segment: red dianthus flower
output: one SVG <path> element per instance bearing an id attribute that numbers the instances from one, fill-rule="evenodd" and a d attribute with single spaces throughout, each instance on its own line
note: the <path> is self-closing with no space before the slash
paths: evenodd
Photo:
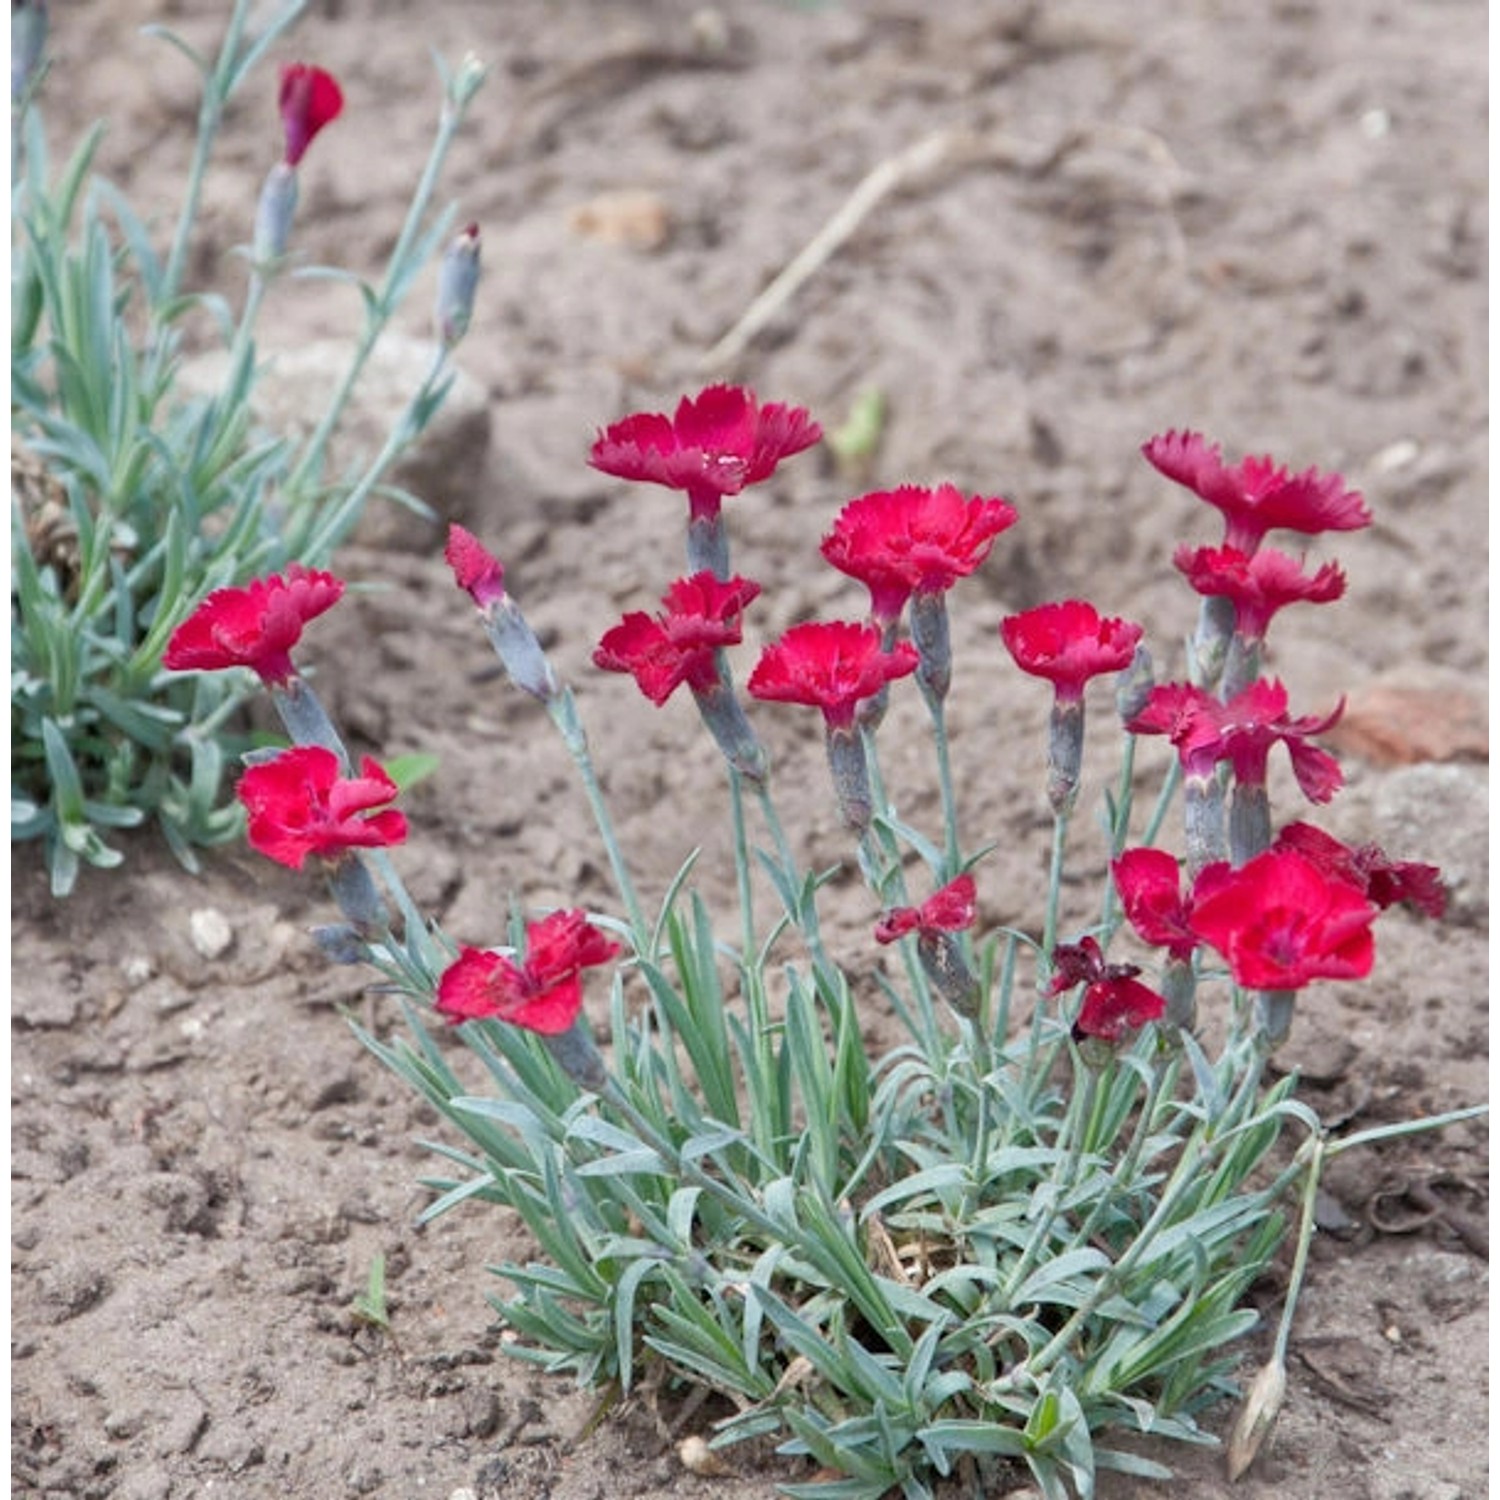
<path id="1" fill-rule="evenodd" d="M 643 693 L 659 707 L 684 680 L 696 693 L 710 690 L 717 680 L 716 650 L 741 642 L 743 610 L 760 594 L 760 584 L 737 577 L 723 582 L 706 570 L 674 582 L 663 597 L 663 612 L 654 617 L 634 611 L 603 636 L 592 658 L 601 669 L 633 673 Z"/>
<path id="2" fill-rule="evenodd" d="M 407 833 L 407 820 L 401 812 L 384 806 L 398 795 L 398 787 L 372 757 L 364 757 L 358 777 L 344 777 L 338 757 L 328 748 L 304 745 L 287 749 L 273 759 L 248 768 L 237 783 L 237 794 L 248 812 L 247 839 L 253 848 L 276 862 L 300 871 L 310 855 L 334 862 L 350 848 L 388 846 L 403 842 Z"/>
<path id="3" fill-rule="evenodd" d="M 995 537 L 1016 521 L 1016 511 L 1004 498 L 965 497 L 954 485 L 946 484 L 933 488 L 904 485 L 888 492 L 873 492 L 846 503 L 820 547 L 823 555 L 836 569 L 866 584 L 870 592 L 872 617 L 883 626 L 895 621 L 912 594 L 945 592 L 959 578 L 973 573 L 986 559 Z"/>
<path id="4" fill-rule="evenodd" d="M 278 102 L 285 135 L 284 161 L 288 166 L 295 167 L 318 132 L 339 115 L 343 106 L 342 92 L 335 78 L 319 67 L 298 63 L 281 68 Z"/>
<path id="5" fill-rule="evenodd" d="M 1020 669 L 1053 682 L 1058 700 L 1066 702 L 1080 699 L 1086 682 L 1095 675 L 1120 671 L 1129 666 L 1142 636 L 1142 626 L 1116 618 L 1102 618 L 1092 604 L 1077 599 L 1043 605 L 1002 620 L 999 634 Z"/>
<path id="6" fill-rule="evenodd" d="M 440 978 L 434 1007 L 452 1023 L 481 1019 L 500 1019 L 548 1037 L 568 1032 L 582 1009 L 581 970 L 605 964 L 621 950 L 592 925 L 582 910 L 561 910 L 527 926 L 525 959 L 521 962 L 502 954 L 466 946 Z"/>
<path id="7" fill-rule="evenodd" d="M 803 451 L 821 439 L 821 429 L 803 408 L 777 403 L 760 404 L 753 390 L 719 383 L 702 391 L 696 399 L 683 397 L 672 417 L 659 413 L 635 414 L 605 428 L 592 446 L 589 461 L 594 468 L 621 478 L 652 482 L 687 492 L 693 517 L 716 517 L 722 499 L 770 476 L 782 459 Z"/>
<path id="8" fill-rule="evenodd" d="M 1300 821 L 1286 825 L 1278 835 L 1272 848 L 1298 852 L 1327 874 L 1351 884 L 1382 910 L 1403 902 L 1437 920 L 1446 909 L 1446 893 L 1439 868 L 1430 864 L 1392 860 L 1375 844 L 1348 846 L 1320 829 Z"/>
<path id="9" fill-rule="evenodd" d="M 1174 554 L 1174 563 L 1199 595 L 1229 598 L 1235 607 L 1235 633 L 1254 644 L 1263 640 L 1271 620 L 1280 609 L 1293 602 L 1327 603 L 1342 597 L 1347 579 L 1337 563 L 1325 563 L 1314 574 L 1306 574 L 1297 560 L 1275 549 L 1263 548 L 1249 555 L 1233 547 L 1195 549 L 1184 545 Z"/>
<path id="10" fill-rule="evenodd" d="M 1055 969 L 1049 992 L 1055 996 L 1081 983 L 1087 985 L 1081 1007 L 1072 1027 L 1075 1042 L 1089 1036 L 1111 1043 L 1121 1040 L 1125 1033 L 1164 1016 L 1166 999 L 1138 980 L 1139 967 L 1131 964 L 1106 964 L 1097 940 L 1087 935 L 1077 944 L 1058 944 L 1053 955 Z"/>
<path id="11" fill-rule="evenodd" d="M 1195 882 L 1191 923 L 1194 932 L 1223 955 L 1236 982 L 1246 988 L 1278 992 L 1296 991 L 1318 978 L 1363 978 L 1371 971 L 1375 955 L 1371 926 L 1378 910 L 1355 886 L 1324 871 L 1295 850 L 1272 850 L 1262 853 L 1235 870 L 1222 862 L 1206 867 Z"/>
<path id="12" fill-rule="evenodd" d="M 1226 521 L 1224 545 L 1252 554 L 1268 531 L 1278 527 L 1306 534 L 1360 529 L 1370 524 L 1372 518 L 1359 492 L 1347 490 L 1339 473 L 1322 474 L 1314 467 L 1294 475 L 1268 457 L 1247 457 L 1234 466 L 1224 463 L 1219 446 L 1209 444 L 1200 433 L 1169 431 L 1150 439 L 1141 449 L 1146 458 L 1160 473 L 1184 486 L 1221 511 Z"/>
<path id="13" fill-rule="evenodd" d="M 914 931 L 929 935 L 940 932 L 955 932 L 965 930 L 973 924 L 976 914 L 976 883 L 973 875 L 965 873 L 943 886 L 918 907 L 893 908 L 883 914 L 875 929 L 876 942 L 889 944 Z"/>
<path id="14" fill-rule="evenodd" d="M 918 662 L 917 650 L 908 642 L 897 642 L 890 651 L 883 650 L 878 626 L 848 622 L 810 622 L 791 627 L 778 641 L 766 647 L 746 686 L 751 695 L 760 699 L 803 704 L 820 708 L 830 729 L 852 730 L 857 703 L 876 694 L 886 683 L 915 672 Z"/>
<path id="15" fill-rule="evenodd" d="M 243 587 L 228 587 L 211 592 L 175 630 L 163 655 L 163 665 L 172 671 L 221 670 L 239 666 L 251 667 L 267 684 L 283 684 L 295 673 L 289 650 L 299 641 L 304 624 L 334 606 L 346 587 L 340 578 L 293 563 L 284 574 L 255 580 Z"/>
<path id="16" fill-rule="evenodd" d="M 1183 961 L 1190 957 L 1199 940 L 1191 925 L 1191 905 L 1181 892 L 1179 860 L 1165 850 L 1141 847 L 1124 851 L 1111 865 L 1116 890 L 1127 919 L 1140 937 L 1150 945 L 1167 948 L 1170 958 Z"/>

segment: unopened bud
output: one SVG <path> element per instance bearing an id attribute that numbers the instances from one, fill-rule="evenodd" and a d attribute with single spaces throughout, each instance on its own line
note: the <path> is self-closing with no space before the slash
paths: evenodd
<path id="1" fill-rule="evenodd" d="M 37 74 L 45 49 L 47 33 L 47 11 L 44 0 L 13 0 L 11 57 L 12 63 L 12 103 L 16 104 L 22 101 Z"/>
<path id="2" fill-rule="evenodd" d="M 444 348 L 451 350 L 465 335 L 469 328 L 480 270 L 480 232 L 477 224 L 472 223 L 448 245 L 440 265 L 436 309 L 437 334 Z"/>
<path id="3" fill-rule="evenodd" d="M 366 937 L 373 936 L 389 926 L 389 917 L 370 872 L 362 859 L 352 852 L 347 852 L 334 863 L 329 872 L 330 889 L 337 904 L 355 932 Z"/>
<path id="4" fill-rule="evenodd" d="M 1247 1391 L 1226 1446 L 1226 1469 L 1231 1482 L 1236 1482 L 1253 1461 L 1273 1428 L 1284 1399 L 1286 1388 L 1286 1372 L 1281 1360 L 1273 1359 L 1258 1372 Z"/>
<path id="5" fill-rule="evenodd" d="M 264 271 L 272 267 L 284 257 L 298 198 L 298 182 L 295 168 L 284 161 L 277 163 L 268 174 L 263 185 L 256 213 L 252 259 L 257 269 Z"/>
<path id="6" fill-rule="evenodd" d="M 1141 644 L 1136 649 L 1131 663 L 1116 679 L 1116 709 L 1122 721 L 1127 724 L 1144 711 L 1155 683 L 1153 659 L 1148 648 Z"/>
<path id="7" fill-rule="evenodd" d="M 546 704 L 558 698 L 562 689 L 537 637 L 512 599 L 506 595 L 493 602 L 482 611 L 486 631 L 494 649 L 514 685 Z"/>
<path id="8" fill-rule="evenodd" d="M 1191 682 L 1208 692 L 1215 691 L 1222 677 L 1226 657 L 1235 626 L 1236 612 L 1233 601 L 1225 596 L 1205 596 L 1201 602 L 1197 628 L 1189 649 Z"/>
<path id="9" fill-rule="evenodd" d="M 488 69 L 474 53 L 466 53 L 455 72 L 447 79 L 446 102 L 448 107 L 460 112 L 466 109 L 485 79 Z"/>

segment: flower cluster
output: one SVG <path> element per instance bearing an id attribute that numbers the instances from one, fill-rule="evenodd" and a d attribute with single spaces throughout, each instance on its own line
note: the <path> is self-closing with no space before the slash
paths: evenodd
<path id="1" fill-rule="evenodd" d="M 821 541 L 822 558 L 868 592 L 863 618 L 800 620 L 763 645 L 744 683 L 747 699 L 818 709 L 837 807 L 878 912 L 871 937 L 905 966 L 910 1004 L 877 974 L 910 1038 L 878 1062 L 865 1055 L 860 996 L 819 932 L 817 879 L 799 867 L 775 813 L 773 767 L 741 698 L 731 660 L 763 589 L 732 570 L 723 505 L 819 439 L 809 413 L 720 384 L 664 413 L 630 415 L 599 434 L 590 461 L 607 472 L 686 494 L 688 571 L 603 633 L 592 655 L 598 669 L 629 675 L 658 710 L 684 687 L 727 762 L 743 929 L 736 953 L 679 874 L 658 918 L 649 921 L 621 852 L 573 701 L 508 588 L 505 568 L 475 535 L 454 525 L 444 554 L 513 684 L 540 701 L 580 771 L 624 912 L 616 920 L 571 907 L 511 920 L 507 943 L 453 946 L 426 928 L 379 852 L 407 837 L 394 780 L 368 756 L 356 770 L 291 657 L 305 625 L 339 600 L 341 581 L 302 569 L 211 595 L 172 637 L 164 660 L 174 670 L 252 669 L 268 686 L 294 743 L 252 762 L 238 783 L 253 848 L 290 867 L 323 864 L 346 921 L 317 939 L 340 962 L 364 957 L 454 1028 L 506 1097 L 497 1102 L 467 1096 L 429 1037 L 412 1054 L 366 1039 L 477 1142 L 472 1180 L 444 1186 L 441 1204 L 484 1198 L 517 1208 L 555 1263 L 519 1271 L 511 1320 L 560 1359 L 627 1384 L 641 1337 L 744 1402 L 737 1435 L 764 1431 L 764 1404 L 788 1386 L 790 1347 L 830 1396 L 786 1419 L 812 1452 L 836 1457 L 883 1400 L 914 1402 L 872 1350 L 897 1351 L 923 1382 L 924 1445 L 1002 1429 L 995 1451 L 1022 1452 L 1044 1388 L 1071 1380 L 1082 1440 L 1181 1375 L 1180 1356 L 1143 1329 L 1138 1309 L 1191 1281 L 1207 1305 L 1233 1307 L 1277 1240 L 1264 1192 L 1246 1187 L 1279 1128 L 1287 1085 L 1261 1092 L 1266 1055 L 1288 1035 L 1296 996 L 1312 983 L 1369 975 L 1378 913 L 1396 903 L 1441 915 L 1440 873 L 1293 820 L 1274 833 L 1266 780 L 1272 750 L 1285 745 L 1300 793 L 1320 806 L 1342 785 L 1338 763 L 1312 741 L 1340 715 L 1294 716 L 1285 686 L 1254 671 L 1270 620 L 1290 602 L 1333 603 L 1346 584 L 1334 563 L 1312 571 L 1260 543 L 1275 526 L 1308 534 L 1366 524 L 1369 515 L 1336 475 L 1289 475 L 1266 459 L 1229 466 L 1198 435 L 1169 433 L 1145 445 L 1149 460 L 1225 514 L 1224 547 L 1178 550 L 1177 566 L 1204 598 L 1191 681 L 1154 684 L 1142 626 L 1070 597 L 1002 617 L 998 637 L 1018 670 L 1053 687 L 1045 788 L 1054 843 L 1041 933 L 981 932 L 980 857 L 961 840 L 948 753 L 949 596 L 1020 517 L 1010 501 L 944 484 L 875 491 L 849 500 Z M 1109 801 L 1110 887 L 1099 924 L 1065 940 L 1057 927 L 1068 831 L 1081 789 L 1088 686 L 1112 675 L 1125 736 L 1119 793 Z M 941 848 L 897 815 L 876 758 L 888 697 L 911 678 L 931 719 L 944 824 Z M 1186 856 L 1129 839 L 1137 737 L 1166 737 L 1186 802 Z M 772 937 L 794 932 L 805 946 L 771 1009 L 771 947 L 753 919 L 756 870 L 768 876 L 783 910 Z M 1199 981 L 1227 973 L 1234 986 L 1222 1056 L 1210 1061 L 1196 1032 Z M 609 1064 L 585 1015 L 585 973 L 614 965 Z M 1009 1026 L 1016 952 L 1031 950 L 1037 1000 L 1020 1035 Z M 900 1486 L 905 1455 L 859 1455 L 881 1490 Z M 1018 1329 L 1005 1375 L 972 1326 Z M 1159 963 L 1120 962 L 1107 950 L 1126 923 Z M 749 848 L 745 791 L 757 797 L 770 848 Z M 1197 1296 L 1180 1304 L 1208 1352 L 1232 1335 L 1189 1318 Z M 1208 1390 L 1223 1367 L 1194 1362 L 1182 1389 Z M 389 885 L 405 931 L 395 935 L 372 874 Z M 1028 1459 L 1050 1491 L 1062 1492 L 1051 1456 Z M 1140 1378 L 1116 1385 L 1121 1339 Z M 921 1250 L 908 1265 L 885 1217 Z M 717 1276 L 755 1291 L 722 1300 Z M 719 970 L 735 969 L 735 1014 Z"/>

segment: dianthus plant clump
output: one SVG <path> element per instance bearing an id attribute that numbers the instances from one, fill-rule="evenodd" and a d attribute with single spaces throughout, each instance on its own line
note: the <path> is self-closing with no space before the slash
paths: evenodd
<path id="1" fill-rule="evenodd" d="M 577 767 L 619 900 L 614 910 L 514 911 L 507 929 L 447 938 L 415 910 L 388 850 L 408 836 L 395 783 L 372 757 L 355 766 L 292 657 L 303 626 L 339 601 L 339 579 L 303 569 L 210 595 L 172 638 L 169 667 L 255 671 L 270 691 L 293 745 L 254 756 L 239 784 L 252 845 L 285 865 L 323 869 L 343 915 L 314 936 L 334 962 L 373 964 L 405 1009 L 407 1039 L 358 1035 L 455 1127 L 425 1219 L 466 1204 L 500 1204 L 530 1228 L 538 1259 L 499 1266 L 508 1351 L 602 1388 L 707 1388 L 717 1399 L 715 1445 L 773 1436 L 793 1466 L 787 1493 L 811 1497 L 925 1496 L 947 1474 L 994 1494 L 1026 1471 L 1047 1496 L 1091 1495 L 1099 1469 L 1167 1476 L 1134 1438 L 1216 1441 L 1200 1419 L 1227 1395 L 1256 1313 L 1244 1304 L 1301 1198 L 1297 1254 L 1274 1353 L 1232 1438 L 1231 1466 L 1244 1466 L 1272 1421 L 1320 1167 L 1332 1154 L 1405 1124 L 1335 1141 L 1267 1065 L 1308 986 L 1369 975 L 1380 911 L 1398 902 L 1438 917 L 1444 895 L 1438 872 L 1270 815 L 1267 763 L 1283 745 L 1303 797 L 1322 805 L 1340 788 L 1339 765 L 1313 740 L 1339 713 L 1293 714 L 1285 688 L 1259 671 L 1271 618 L 1295 602 L 1329 604 L 1344 591 L 1342 571 L 1262 546 L 1272 529 L 1314 534 L 1368 525 L 1365 503 L 1335 475 L 1289 472 L 1265 458 L 1229 463 L 1197 433 L 1170 432 L 1144 445 L 1149 463 L 1225 516 L 1222 546 L 1182 546 L 1174 561 L 1203 602 L 1182 680 L 1156 682 L 1140 625 L 1068 598 L 1004 617 L 988 672 L 1015 668 L 1052 686 L 1044 782 L 1054 837 L 1031 928 L 986 926 L 986 852 L 964 841 L 949 753 L 950 599 L 1025 511 L 1004 498 L 911 484 L 854 498 L 830 521 L 822 557 L 868 590 L 868 612 L 792 625 L 747 670 L 731 661 L 762 587 L 732 570 L 726 504 L 821 437 L 808 412 L 715 385 L 666 413 L 636 414 L 601 431 L 590 458 L 599 470 L 687 494 L 687 570 L 604 633 L 592 656 L 600 670 L 629 674 L 657 707 L 685 687 L 723 756 L 737 880 L 729 893 L 695 887 L 691 861 L 649 901 L 616 834 L 576 705 L 509 590 L 504 567 L 479 538 L 454 526 L 446 555 L 514 685 L 541 702 Z M 819 927 L 826 880 L 802 866 L 776 809 L 777 777 L 747 699 L 820 713 L 833 798 L 864 885 L 870 943 L 855 960 L 836 961 Z M 1093 922 L 1059 932 L 1070 824 L 1084 794 L 1085 707 L 1098 677 L 1114 678 L 1122 765 L 1102 804 L 1111 862 Z M 879 763 L 891 695 L 915 691 L 926 706 L 943 827 L 923 831 L 902 820 Z M 1166 736 L 1161 795 L 1137 817 L 1135 755 L 1140 736 Z M 873 1056 L 864 1038 L 883 1027 L 892 1045 Z M 1292 1123 L 1296 1149 L 1272 1151 Z"/>

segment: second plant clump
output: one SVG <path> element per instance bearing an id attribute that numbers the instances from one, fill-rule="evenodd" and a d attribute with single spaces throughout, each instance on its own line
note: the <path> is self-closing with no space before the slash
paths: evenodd
<path id="1" fill-rule="evenodd" d="M 171 641 L 165 663 L 179 669 L 252 668 L 268 686 L 294 745 L 256 756 L 239 783 L 251 844 L 282 864 L 323 868 L 344 918 L 315 934 L 332 960 L 375 965 L 404 1008 L 408 1039 L 360 1038 L 457 1128 L 424 1219 L 473 1201 L 511 1208 L 536 1237 L 538 1260 L 500 1266 L 510 1353 L 621 1392 L 660 1372 L 725 1398 L 715 1445 L 771 1435 L 824 1469 L 786 1492 L 826 1500 L 928 1495 L 945 1474 L 986 1486 L 998 1465 L 1024 1466 L 1048 1498 L 1091 1493 L 1100 1468 L 1166 1478 L 1164 1466 L 1116 1443 L 1134 1434 L 1213 1443 L 1198 1417 L 1232 1390 L 1239 1342 L 1258 1320 L 1245 1295 L 1282 1245 L 1293 1188 L 1301 1194 L 1296 1254 L 1276 1346 L 1231 1439 L 1231 1467 L 1244 1467 L 1273 1419 L 1322 1163 L 1353 1145 L 1436 1122 L 1393 1126 L 1331 1141 L 1286 1076 L 1267 1084 L 1264 1068 L 1310 982 L 1368 975 L 1378 911 L 1398 901 L 1441 914 L 1439 872 L 1344 844 L 1301 820 L 1274 828 L 1266 787 L 1270 751 L 1284 744 L 1302 793 L 1322 804 L 1340 787 L 1338 764 L 1309 739 L 1336 719 L 1291 716 L 1286 689 L 1258 672 L 1266 627 L 1291 602 L 1336 600 L 1345 575 L 1262 545 L 1273 528 L 1310 535 L 1368 525 L 1369 511 L 1340 478 L 1251 458 L 1232 465 L 1197 433 L 1167 433 L 1144 445 L 1149 463 L 1223 514 L 1222 545 L 1179 548 L 1174 563 L 1203 598 L 1186 680 L 1156 685 L 1139 626 L 1068 599 L 1005 618 L 999 634 L 1018 667 L 1053 686 L 1045 788 L 1053 819 L 1052 859 L 1034 930 L 977 930 L 985 856 L 963 846 L 948 744 L 949 596 L 1019 516 L 1008 500 L 911 485 L 850 500 L 823 539 L 823 557 L 869 590 L 866 618 L 798 623 L 765 648 L 745 683 L 750 697 L 819 709 L 837 805 L 870 895 L 871 943 L 857 974 L 833 959 L 819 926 L 824 877 L 803 867 L 777 813 L 775 776 L 729 665 L 760 586 L 732 572 L 723 503 L 820 439 L 809 413 L 717 385 L 665 412 L 634 415 L 601 432 L 590 461 L 608 474 L 682 490 L 688 497 L 687 572 L 605 634 L 593 657 L 660 705 L 685 684 L 725 759 L 736 876 L 732 903 L 694 886 L 692 858 L 649 907 L 617 837 L 571 689 L 560 681 L 483 543 L 454 526 L 446 555 L 513 683 L 543 704 L 579 771 L 620 901 L 617 912 L 519 912 L 482 947 L 456 946 L 415 910 L 387 851 L 408 833 L 395 784 L 372 758 L 356 767 L 290 654 L 303 625 L 338 602 L 340 579 L 304 569 L 210 595 Z M 1112 862 L 1095 923 L 1063 940 L 1058 906 L 1081 775 L 1087 683 L 1112 674 L 1123 728 L 1119 781 L 1102 799 Z M 880 768 L 886 700 L 910 678 L 928 710 L 944 826 L 924 832 L 903 822 Z M 1134 833 L 1137 736 L 1166 735 L 1177 752 L 1158 798 Z M 875 1008 L 893 1016 L 903 1040 L 877 1057 L 862 1040 Z M 583 1001 L 593 969 L 610 1038 L 602 1053 Z M 454 1025 L 479 1068 L 461 1070 L 433 1017 Z M 1185 812 L 1180 858 L 1161 831 L 1179 793 Z M 1295 1152 L 1271 1153 L 1288 1123 L 1304 1132 Z M 1140 964 L 1109 956 L 1127 926 Z"/>

